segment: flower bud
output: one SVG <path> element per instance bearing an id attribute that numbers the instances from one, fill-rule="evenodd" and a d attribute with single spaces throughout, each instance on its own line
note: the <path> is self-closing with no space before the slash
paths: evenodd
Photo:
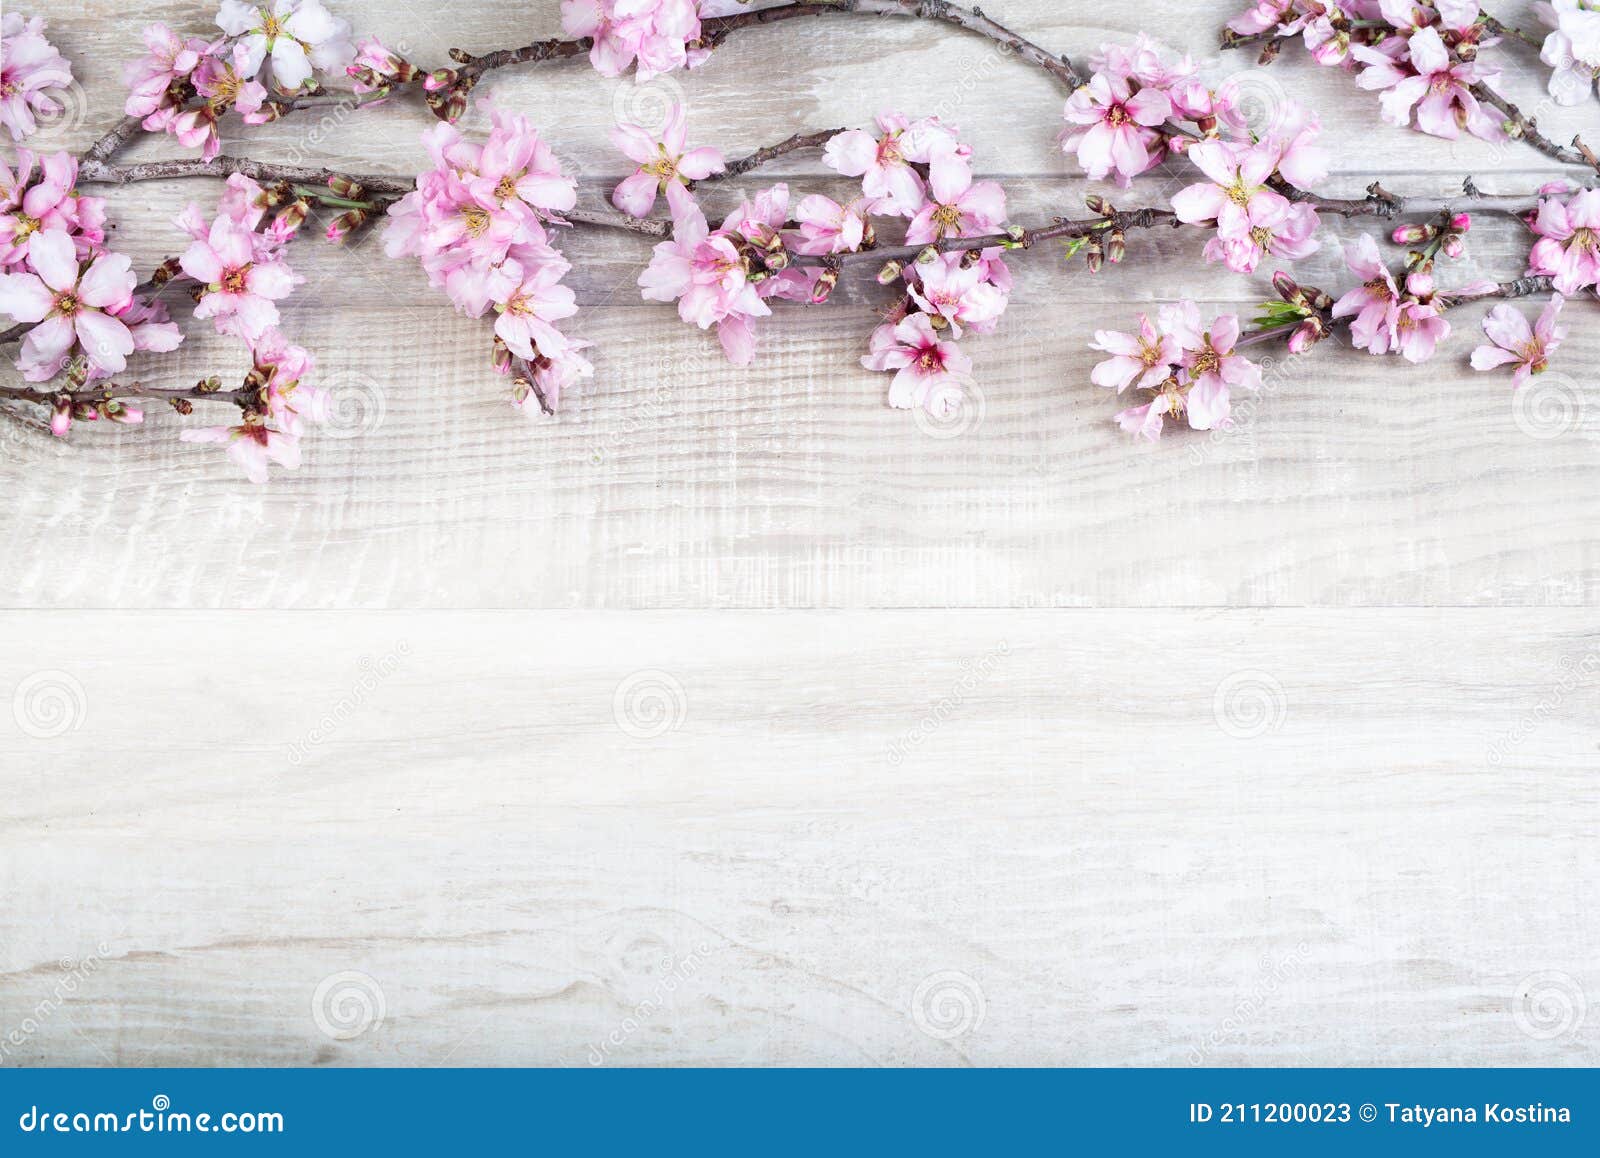
<path id="1" fill-rule="evenodd" d="M 163 286 L 172 280 L 181 270 L 180 259 L 175 257 L 169 257 L 160 264 L 153 273 L 151 281 L 157 287 Z"/>
<path id="2" fill-rule="evenodd" d="M 890 261 L 879 270 L 876 281 L 881 285 L 886 286 L 891 284 L 902 276 L 903 268 L 898 262 Z"/>
<path id="3" fill-rule="evenodd" d="M 1113 230 L 1108 236 L 1105 246 L 1106 259 L 1113 265 L 1121 263 L 1125 257 L 1126 249 L 1126 243 L 1125 234 L 1119 230 Z"/>
<path id="4" fill-rule="evenodd" d="M 1098 274 L 1104 266 L 1104 253 L 1103 248 L 1098 238 L 1090 238 L 1086 245 L 1086 260 L 1089 271 L 1093 274 Z"/>
<path id="5" fill-rule="evenodd" d="M 332 244 L 341 244 L 351 235 L 363 227 L 369 221 L 370 213 L 366 210 L 351 210 L 338 216 L 327 226 L 326 239 Z"/>
<path id="6" fill-rule="evenodd" d="M 362 198 L 365 192 L 364 188 L 352 178 L 341 174 L 330 177 L 327 183 L 331 191 L 340 198 L 350 200 L 358 200 Z"/>
<path id="7" fill-rule="evenodd" d="M 454 85 L 458 75 L 453 69 L 441 68 L 431 72 L 425 77 L 423 86 L 426 93 L 437 93 Z"/>
<path id="8" fill-rule="evenodd" d="M 1287 344 L 1291 354 L 1301 354 L 1308 351 L 1325 336 L 1325 330 L 1320 318 L 1314 317 L 1308 319 L 1295 329 L 1290 336 Z"/>
<path id="9" fill-rule="evenodd" d="M 1441 245 L 1441 249 L 1444 255 L 1452 259 L 1459 259 L 1465 254 L 1465 243 L 1464 238 L 1459 232 L 1451 231 L 1446 236 Z"/>
<path id="10" fill-rule="evenodd" d="M 1098 216 L 1105 217 L 1111 216 L 1115 211 L 1110 202 L 1105 198 L 1096 194 L 1092 194 L 1085 197 L 1085 204 L 1090 211 Z"/>
<path id="11" fill-rule="evenodd" d="M 930 264 L 937 260 L 939 256 L 939 252 L 937 248 L 933 246 L 928 246 L 919 253 L 916 258 L 916 263 L 925 265 Z"/>
<path id="12" fill-rule="evenodd" d="M 1400 245 L 1414 245 L 1432 239 L 1438 231 L 1432 224 L 1401 224 L 1392 231 L 1391 238 L 1394 243 Z"/>
<path id="13" fill-rule="evenodd" d="M 1284 301 L 1297 305 L 1305 305 L 1304 293 L 1291 276 L 1281 270 L 1274 272 L 1271 279 L 1273 287 Z"/>
<path id="14" fill-rule="evenodd" d="M 144 416 L 142 409 L 136 406 L 130 406 L 120 400 L 112 399 L 101 404 L 99 408 L 101 416 L 114 423 L 132 425 L 142 423 Z"/>
<path id="15" fill-rule="evenodd" d="M 169 400 L 170 404 L 174 411 L 183 416 L 190 416 L 193 412 L 193 403 L 187 399 L 174 397 Z"/>
<path id="16" fill-rule="evenodd" d="M 292 234 L 303 224 L 309 213 L 309 202 L 304 198 L 298 198 L 276 213 L 273 225 L 274 232 L 283 235 Z"/>
<path id="17" fill-rule="evenodd" d="M 52 435 L 59 437 L 65 437 L 70 430 L 73 416 L 73 407 L 70 398 L 63 395 L 55 400 L 49 425 Z"/>
<path id="18" fill-rule="evenodd" d="M 512 366 L 512 353 L 503 340 L 497 336 L 493 339 L 492 354 L 492 363 L 497 373 L 503 375 L 510 374 Z"/>
<path id="19" fill-rule="evenodd" d="M 1453 215 L 1450 219 L 1450 229 L 1466 234 L 1471 228 L 1471 217 L 1469 213 L 1462 212 Z"/>
<path id="20" fill-rule="evenodd" d="M 838 282 L 839 270 L 832 268 L 827 268 L 822 271 L 812 289 L 810 297 L 811 304 L 822 304 L 826 302 Z"/>
<path id="21" fill-rule="evenodd" d="M 95 404 L 86 402 L 76 402 L 71 404 L 71 415 L 74 420 L 85 421 L 95 421 L 101 417 L 99 410 Z"/>

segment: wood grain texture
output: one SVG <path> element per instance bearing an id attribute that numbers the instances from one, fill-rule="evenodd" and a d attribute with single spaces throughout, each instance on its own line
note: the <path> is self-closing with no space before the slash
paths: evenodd
<path id="1" fill-rule="evenodd" d="M 1117 401 L 1088 384 L 1092 332 L 1184 295 L 1210 308 L 1249 308 L 1267 284 L 1199 264 L 1199 238 L 1163 231 L 1131 238 L 1129 264 L 1096 278 L 1045 253 L 1018 259 L 1015 301 L 999 334 L 970 343 L 983 393 L 959 424 L 935 431 L 884 405 L 885 379 L 857 366 L 879 299 L 869 277 L 847 281 L 829 309 L 780 309 L 748 371 L 633 287 L 648 248 L 637 238 L 584 233 L 566 243 L 598 371 L 551 422 L 515 416 L 488 367 L 485 335 L 374 244 L 292 251 L 308 281 L 284 315 L 343 404 L 337 430 L 308 442 L 305 467 L 256 489 L 213 454 L 177 443 L 178 417 L 56 441 L 0 417 L 0 885 L 0 1064 L 1187 1064 L 1594 1065 L 1600 1058 L 1597 881 L 1600 459 L 1595 302 L 1571 303 L 1569 343 L 1531 394 L 1465 367 L 1479 312 L 1462 310 L 1452 351 L 1421 369 L 1331 346 L 1277 367 L 1231 433 L 1134 445 L 1111 424 Z M 480 90 L 541 122 L 593 205 L 620 171 L 605 135 L 615 120 L 686 99 L 693 138 L 740 154 L 799 130 L 861 123 L 890 105 L 958 121 L 1024 221 L 1080 212 L 1086 187 L 1055 149 L 1062 93 L 981 41 L 915 22 L 834 19 L 736 36 L 702 69 L 640 88 L 571 63 L 496 75 Z M 1328 192 L 1447 193 L 1470 171 L 1487 192 L 1529 189 L 1554 171 L 1526 150 L 1434 141 L 1382 125 L 1371 97 L 1293 52 L 1269 69 L 1208 48 L 1233 3 L 1102 6 L 1007 0 L 990 15 L 1077 59 L 1144 26 L 1195 52 L 1209 78 L 1238 74 L 1264 110 L 1288 94 L 1319 107 L 1340 160 Z M 425 63 L 554 34 L 557 8 L 342 0 L 340 12 Z M 414 173 L 428 114 L 406 102 L 322 125 L 288 119 L 227 145 L 266 158 Z M 126 58 L 149 19 L 198 33 L 207 13 L 186 0 L 52 4 L 52 34 L 74 60 Z M 175 182 L 110 192 L 120 245 L 149 267 L 181 241 L 169 218 L 213 184 Z M 1513 223 L 1481 221 L 1456 278 L 1520 274 L 1527 241 Z M 116 71 L 96 67 L 58 144 L 80 149 L 115 117 Z M 243 369 L 230 345 L 192 325 L 174 379 Z M 798 191 L 843 188 L 811 155 L 772 167 Z M 1507 87 L 1539 107 L 1532 54 L 1511 51 Z M 1547 132 L 1565 140 L 1595 112 L 1538 109 Z M 1306 281 L 1342 283 L 1332 245 L 1299 268 Z M 1158 203 L 1182 181 L 1149 179 L 1135 192 Z"/>
<path id="2" fill-rule="evenodd" d="M 1558 1010 L 1600 986 L 1596 691 L 1600 636 L 1584 612 L 1337 610 L 1203 613 L 1177 611 L 753 613 L 13 613 L 0 618 L 0 690 L 29 689 L 0 732 L 8 789 L 0 819 L 0 1034 L 36 1018 L 8 1064 L 547 1064 L 611 1064 L 1594 1064 L 1600 1057 L 1600 1019 Z M 371 995 L 364 1032 L 340 1039 L 363 1020 L 312 1000 L 329 980 Z M 84 974 L 77 991 L 37 1016 L 66 962 Z"/>
<path id="3" fill-rule="evenodd" d="M 712 340 L 638 297 L 633 281 L 648 252 L 641 238 L 587 234 L 570 239 L 581 312 L 572 330 L 597 343 L 598 377 L 570 395 L 557 421 L 526 423 L 505 406 L 480 323 L 456 317 L 412 265 L 387 262 L 373 241 L 342 254 L 308 242 L 293 253 L 309 280 L 286 313 L 285 328 L 320 357 L 323 379 L 345 403 L 339 430 L 309 441 L 304 469 L 253 489 L 215 453 L 176 442 L 177 416 L 156 415 L 144 431 L 83 430 L 66 446 L 0 418 L 0 485 L 11 500 L 0 523 L 0 592 L 9 607 L 481 607 L 1104 606 L 1374 604 L 1589 605 L 1600 581 L 1591 528 L 1600 514 L 1597 418 L 1586 373 L 1597 355 L 1594 302 L 1572 304 L 1572 339 L 1551 375 L 1515 405 L 1504 377 L 1475 375 L 1465 366 L 1478 316 L 1463 310 L 1452 350 L 1422 370 L 1331 348 L 1281 374 L 1230 436 L 1179 434 L 1157 449 L 1129 442 L 1110 420 L 1118 401 L 1088 384 L 1093 332 L 1176 296 L 1243 310 L 1269 292 L 1264 281 L 1199 264 L 1200 237 L 1167 231 L 1132 237 L 1129 264 L 1096 277 L 1045 252 L 1016 259 L 1016 301 L 999 334 L 971 342 L 981 392 L 959 424 L 935 437 L 884 404 L 885 378 L 857 365 L 881 297 L 864 271 L 826 309 L 779 308 L 752 369 L 726 366 Z M 605 80 L 579 61 L 508 71 L 485 82 L 485 94 L 540 121 L 596 205 L 620 169 L 605 133 L 618 116 L 649 116 L 672 98 L 689 102 L 692 136 L 739 154 L 800 129 L 862 123 L 889 105 L 952 117 L 977 147 L 980 170 L 1004 178 L 1019 221 L 1080 212 L 1085 186 L 1054 147 L 1062 97 L 1049 81 L 980 39 L 915 21 L 837 17 L 737 35 L 703 69 L 643 85 Z M 1440 194 L 1470 172 L 1487 191 L 1529 189 L 1554 171 L 1529 149 L 1436 141 L 1382 125 L 1372 97 L 1292 51 L 1270 69 L 1209 47 L 1231 4 L 1163 4 L 1120 15 L 1073 5 L 1014 0 L 991 14 L 1078 59 L 1145 24 L 1197 55 L 1208 78 L 1238 74 L 1254 109 L 1270 110 L 1291 94 L 1321 110 L 1340 161 L 1329 192 L 1357 193 L 1376 175 L 1397 191 Z M 411 173 L 425 161 L 417 136 L 431 118 L 410 101 L 320 122 L 292 117 L 227 143 L 261 157 Z M 434 63 L 455 43 L 477 51 L 554 32 L 554 3 L 512 20 L 502 7 L 347 3 L 353 22 Z M 94 1 L 51 10 L 61 46 L 78 61 L 126 57 L 132 30 L 151 18 L 198 30 L 204 14 L 190 4 Z M 180 242 L 166 222 L 185 201 L 216 196 L 209 182 L 175 182 L 111 192 L 121 241 L 148 267 Z M 1456 278 L 1520 274 L 1527 242 L 1519 225 L 1484 221 Z M 85 116 L 53 136 L 81 148 L 112 118 L 120 96 L 112 68 L 83 70 Z M 239 370 L 238 353 L 194 324 L 171 380 Z M 840 190 L 815 155 L 785 158 L 775 169 L 798 189 Z M 1328 248 L 1301 268 L 1310 281 L 1342 285 L 1335 245 L 1358 227 L 1330 223 Z M 1529 52 L 1505 53 L 1511 91 L 1538 108 L 1537 70 Z M 1135 195 L 1158 202 L 1187 178 L 1182 168 L 1140 182 Z M 1594 113 L 1551 109 L 1546 128 L 1560 137 Z M 138 157 L 174 154 L 166 140 L 142 143 Z M 716 189 L 712 206 L 732 205 L 736 190 Z"/>

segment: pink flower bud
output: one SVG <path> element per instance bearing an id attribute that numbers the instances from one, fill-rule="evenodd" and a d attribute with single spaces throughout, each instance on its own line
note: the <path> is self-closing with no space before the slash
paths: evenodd
<path id="1" fill-rule="evenodd" d="M 1305 321 L 1293 331 L 1288 340 L 1287 347 L 1291 354 L 1302 354 L 1311 349 L 1323 336 L 1321 323 L 1315 318 Z"/>
<path id="2" fill-rule="evenodd" d="M 1394 243 L 1400 245 L 1412 245 L 1431 239 L 1436 233 L 1436 229 L 1432 225 L 1418 224 L 1403 224 L 1395 228 L 1391 236 Z"/>
<path id="3" fill-rule="evenodd" d="M 50 422 L 50 429 L 52 434 L 57 437 L 65 437 L 71 428 L 72 420 L 72 402 L 64 396 L 57 400 L 54 406 Z"/>
<path id="4" fill-rule="evenodd" d="M 1471 219 L 1470 214 L 1464 212 L 1453 215 L 1450 221 L 1450 228 L 1464 234 L 1469 231 L 1471 226 Z"/>

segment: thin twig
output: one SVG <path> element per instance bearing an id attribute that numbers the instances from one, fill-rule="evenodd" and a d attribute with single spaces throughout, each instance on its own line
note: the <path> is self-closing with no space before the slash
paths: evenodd
<path id="1" fill-rule="evenodd" d="M 840 128 L 804 133 L 797 133 L 781 142 L 759 149 L 747 156 L 728 162 L 723 170 L 700 180 L 696 184 L 739 177 L 783 155 L 809 148 L 822 148 L 834 136 L 846 130 Z"/>

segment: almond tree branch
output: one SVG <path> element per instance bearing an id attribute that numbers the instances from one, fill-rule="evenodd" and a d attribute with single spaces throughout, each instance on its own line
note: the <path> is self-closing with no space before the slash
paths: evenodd
<path id="1" fill-rule="evenodd" d="M 700 46 L 714 49 L 735 32 L 800 18 L 831 14 L 913 18 L 946 23 L 984 37 L 1050 74 L 1071 90 L 1081 86 L 1083 79 L 1067 57 L 1049 52 L 993 20 L 976 7 L 970 9 L 942 0 L 809 0 L 704 20 Z M 588 52 L 594 42 L 588 38 L 565 40 L 560 38 L 535 42 L 522 48 L 500 50 L 479 56 L 460 50 L 451 50 L 459 79 L 470 90 L 487 71 L 513 65 L 573 57 Z"/>
<path id="2" fill-rule="evenodd" d="M 161 401 L 214 401 L 246 406 L 258 400 L 261 392 L 253 389 L 211 390 L 202 385 L 186 388 L 155 388 L 136 382 L 124 384 L 108 381 L 93 386 L 72 390 L 55 390 L 44 388 L 0 385 L 0 398 L 53 405 L 63 399 L 75 404 L 99 404 L 117 399 L 140 398 Z"/>
<path id="3" fill-rule="evenodd" d="M 836 268 L 855 264 L 913 260 L 930 250 L 940 253 L 961 252 L 994 248 L 1027 249 L 1045 242 L 1131 231 L 1165 225 L 1178 229 L 1184 226 L 1170 209 L 1147 207 L 1078 220 L 1057 217 L 1053 224 L 967 238 L 945 238 L 926 244 L 863 249 L 848 253 L 821 256 L 789 254 L 789 264 L 820 268 Z M 1297 191 L 1294 198 L 1332 216 L 1388 220 L 1404 215 L 1431 215 L 1468 205 L 1487 211 L 1518 215 L 1537 209 L 1538 199 L 1535 195 L 1486 195 L 1477 192 L 1470 182 L 1458 197 L 1399 197 L 1388 193 L 1375 182 L 1365 199 L 1323 198 Z M 1209 223 L 1198 228 L 1212 229 Z"/>

